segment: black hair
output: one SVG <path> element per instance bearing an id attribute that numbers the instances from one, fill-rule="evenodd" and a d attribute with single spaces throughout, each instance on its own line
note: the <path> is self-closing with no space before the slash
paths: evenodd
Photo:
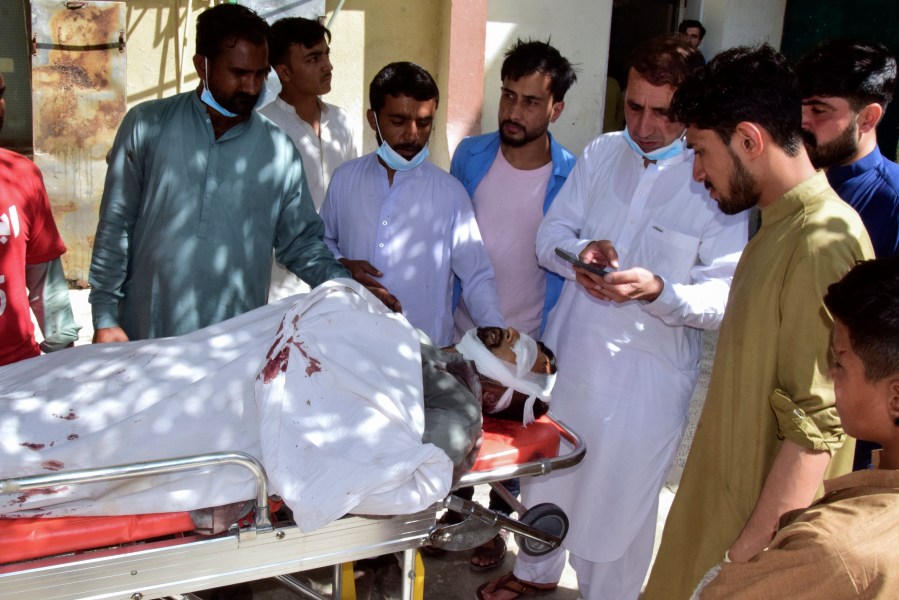
<path id="1" fill-rule="evenodd" d="M 269 61 L 271 65 L 286 64 L 289 59 L 289 47 L 295 44 L 310 49 L 325 39 L 329 44 L 331 40 L 331 32 L 322 24 L 322 18 L 313 20 L 300 17 L 291 17 L 278 20 L 272 25 L 269 43 Z"/>
<path id="2" fill-rule="evenodd" d="M 268 23 L 252 10 L 243 6 L 235 4 L 220 4 L 203 12 L 198 16 L 196 28 L 196 53 L 207 58 L 214 58 L 218 56 L 224 46 L 234 47 L 238 40 L 245 40 L 257 46 L 267 43 L 270 30 Z"/>
<path id="3" fill-rule="evenodd" d="M 402 95 L 408 96 L 418 101 L 434 100 L 439 102 L 439 92 L 436 83 L 431 75 L 423 68 L 413 62 L 395 62 L 387 65 L 378 72 L 372 81 L 369 88 L 369 97 L 370 107 L 377 115 L 385 104 L 387 95 L 398 97 Z"/>
<path id="4" fill-rule="evenodd" d="M 696 70 L 675 92 L 669 111 L 669 119 L 702 129 L 715 131 L 726 145 L 728 144 L 739 122 L 750 122 L 763 127 L 788 156 L 796 156 L 802 147 L 801 122 L 801 99 L 795 76 L 785 57 L 768 45 L 764 44 L 757 47 L 740 46 L 720 53 L 705 66 Z"/>
<path id="5" fill-rule="evenodd" d="M 699 28 L 699 33 L 700 41 L 704 38 L 706 34 L 706 30 L 704 26 L 697 20 L 688 19 L 681 22 L 678 27 L 677 33 L 686 34 L 688 28 Z"/>
<path id="6" fill-rule="evenodd" d="M 501 80 L 509 79 L 516 81 L 525 76 L 538 72 L 550 76 L 550 89 L 555 103 L 563 100 L 566 93 L 577 80 L 576 69 L 558 50 L 549 44 L 549 39 L 545 42 L 533 40 L 524 41 L 519 38 L 505 54 L 505 58 L 501 70 Z"/>
<path id="7" fill-rule="evenodd" d="M 896 59 L 884 45 L 872 42 L 865 42 L 849 39 L 836 39 L 822 42 L 800 59 L 795 68 L 803 98 L 817 96 L 846 98 L 855 112 L 869 104 L 878 103 L 885 109 L 893 97 L 896 84 L 897 70 Z"/>
<path id="8" fill-rule="evenodd" d="M 840 281 L 829 286 L 824 302 L 831 315 L 847 327 L 852 349 L 860 358 L 864 366 L 866 379 L 871 383 L 899 373 L 899 255 L 857 263 Z"/>
<path id="9" fill-rule="evenodd" d="M 664 34 L 652 38 L 638 46 L 629 57 L 627 67 L 628 78 L 632 69 L 644 79 L 654 86 L 661 86 L 666 85 L 678 88 L 696 68 L 702 65 L 702 56 L 698 51 L 675 35 L 671 34 Z"/>

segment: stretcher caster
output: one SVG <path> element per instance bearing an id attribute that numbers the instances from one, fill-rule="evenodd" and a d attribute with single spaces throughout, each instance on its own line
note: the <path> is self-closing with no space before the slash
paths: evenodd
<path id="1" fill-rule="evenodd" d="M 476 503 L 450 494 L 443 502 L 443 507 L 461 515 L 461 522 L 449 525 L 438 525 L 431 529 L 427 541 L 433 547 L 445 550 L 455 551 L 474 548 L 490 540 L 503 528 L 515 534 L 517 544 L 522 551 L 533 556 L 543 555 L 560 546 L 569 528 L 568 518 L 559 506 L 547 502 L 526 510 L 518 503 L 518 512 L 522 515 L 519 521 L 497 512 L 487 509 Z"/>
<path id="2" fill-rule="evenodd" d="M 551 503 L 541 503 L 527 510 L 520 516 L 519 521 L 523 524 L 529 526 L 563 540 L 569 528 L 569 522 L 567 516 L 561 508 Z M 516 543 L 522 551 L 531 556 L 541 556 L 553 550 L 555 546 L 550 545 L 535 539 L 516 533 Z"/>

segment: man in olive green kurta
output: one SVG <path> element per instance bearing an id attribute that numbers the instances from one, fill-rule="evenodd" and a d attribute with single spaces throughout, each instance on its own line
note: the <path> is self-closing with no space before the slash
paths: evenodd
<path id="1" fill-rule="evenodd" d="M 834 404 L 833 387 L 827 372 L 832 321 L 821 301 L 828 285 L 840 279 L 857 261 L 873 257 L 872 246 L 858 215 L 831 190 L 823 173 L 815 173 L 801 145 L 795 143 L 799 128 L 799 99 L 789 66 L 771 48 L 736 49 L 723 53 L 682 86 L 671 105 L 681 121 L 688 124 L 687 141 L 697 151 L 694 178 L 707 184 L 724 212 L 734 212 L 758 205 L 763 226 L 744 251 L 733 280 L 727 309 L 721 329 L 707 398 L 682 479 L 663 534 L 662 544 L 644 598 L 687 599 L 705 572 L 722 561 L 727 551 L 735 562 L 748 560 L 769 543 L 781 512 L 807 505 L 815 494 L 829 459 L 846 441 Z M 851 469 L 851 451 L 830 462 L 829 476 Z M 774 96 L 775 102 L 765 102 L 758 95 Z M 732 132 L 728 141 L 720 131 L 722 127 Z M 789 109 L 795 98 L 795 115 Z"/>

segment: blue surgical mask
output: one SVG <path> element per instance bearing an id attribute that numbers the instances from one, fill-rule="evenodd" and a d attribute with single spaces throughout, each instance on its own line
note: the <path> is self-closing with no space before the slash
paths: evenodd
<path id="1" fill-rule="evenodd" d="M 674 140 L 671 144 L 648 153 L 643 151 L 635 141 L 631 137 L 626 126 L 623 133 L 625 139 L 628 144 L 634 151 L 647 160 L 654 161 L 662 160 L 675 157 L 683 153 L 686 147 L 685 139 L 683 134 Z"/>
<path id="2" fill-rule="evenodd" d="M 378 136 L 383 140 L 376 153 L 387 167 L 395 171 L 407 171 L 413 169 L 423 163 L 430 153 L 427 144 L 410 160 L 408 160 L 399 154 L 389 145 L 380 132 L 377 116 L 375 114 L 375 123 Z"/>
<path id="3" fill-rule="evenodd" d="M 238 117 L 238 114 L 230 111 L 219 104 L 217 100 L 213 96 L 208 85 L 208 61 L 204 56 L 205 70 L 207 77 L 203 82 L 203 90 L 201 93 L 200 99 L 203 103 L 212 108 L 224 116 L 230 118 Z M 263 85 L 259 96 L 254 107 L 254 110 L 260 107 L 264 100 L 266 93 L 266 86 Z"/>

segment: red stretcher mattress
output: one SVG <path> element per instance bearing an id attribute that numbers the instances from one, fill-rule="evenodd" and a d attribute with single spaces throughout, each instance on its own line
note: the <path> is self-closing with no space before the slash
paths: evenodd
<path id="1" fill-rule="evenodd" d="M 0 564 L 110 546 L 192 531 L 194 526 L 187 512 L 123 516 L 0 519 Z M 485 417 L 483 441 L 473 471 L 484 471 L 557 456 L 560 445 L 559 428 L 545 415 L 525 428 L 519 423 Z"/>

